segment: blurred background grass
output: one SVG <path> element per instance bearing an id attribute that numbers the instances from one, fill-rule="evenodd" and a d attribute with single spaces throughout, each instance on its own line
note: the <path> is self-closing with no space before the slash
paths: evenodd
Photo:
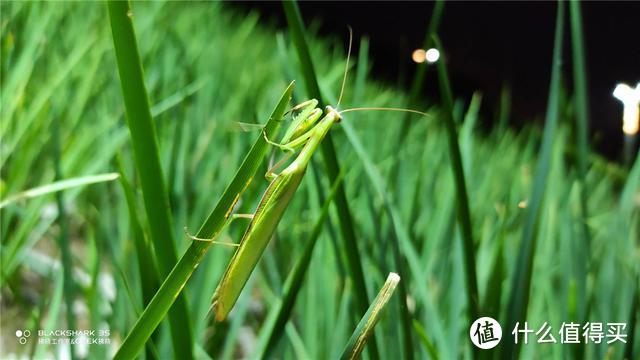
<path id="1" fill-rule="evenodd" d="M 144 286 L 137 263 L 142 260 L 134 238 L 147 243 L 151 224 L 146 219 L 125 120 L 106 8 L 99 4 L 2 2 L 1 42 L 2 112 L 1 195 L 3 200 L 28 189 L 65 179 L 120 171 L 132 184 L 133 201 L 128 204 L 119 181 L 77 186 L 59 193 L 15 201 L 0 209 L 2 232 L 2 358 L 13 354 L 68 357 L 69 350 L 63 346 L 38 345 L 35 340 L 21 346 L 15 338 L 16 329 L 68 329 L 67 298 L 78 329 L 109 329 L 112 345 L 75 349 L 79 357 L 103 358 L 113 354 L 142 311 Z M 178 255 L 182 255 L 190 241 L 183 228 L 194 234 L 233 176 L 259 131 L 244 131 L 238 123 L 259 123 L 266 119 L 291 79 L 298 82 L 293 102 L 306 100 L 304 73 L 290 39 L 255 13 L 230 12 L 221 3 L 133 3 L 133 19 L 143 64 L 169 200 Z M 412 353 L 423 359 L 437 353 L 440 358 L 470 357 L 468 305 L 461 234 L 456 221 L 456 189 L 451 169 L 445 124 L 446 108 L 436 104 L 428 108 L 431 119 L 380 112 L 344 114 L 367 156 L 365 161 L 339 126 L 332 133 L 340 163 L 349 165 L 344 182 L 369 298 L 373 297 L 390 271 L 396 271 L 392 237 L 400 237 L 408 273 L 402 274 L 410 316 L 423 328 L 427 341 L 414 332 Z M 527 321 L 535 328 L 548 321 L 556 332 L 563 321 L 587 322 L 579 315 L 588 304 L 588 322 L 633 322 L 632 300 L 637 296 L 640 164 L 629 170 L 589 153 L 584 182 L 580 182 L 576 162 L 573 95 L 559 91 L 558 127 L 552 139 L 548 179 L 538 221 Z M 469 198 L 481 312 L 501 319 L 504 334 L 507 308 L 531 195 L 542 132 L 532 125 L 515 132 L 505 127 L 482 133 L 477 129 L 481 92 L 470 99 L 456 98 L 453 106 Z M 253 354 L 267 314 L 279 298 L 285 278 L 302 252 L 332 182 L 317 156 L 228 322 L 213 327 L 205 316 L 212 294 L 233 250 L 213 245 L 185 289 L 197 357 L 241 358 Z M 283 336 L 271 353 L 282 358 L 337 358 L 359 320 L 337 213 L 331 209 Z M 361 46 L 354 56 L 341 109 L 357 106 L 425 106 L 408 98 L 407 91 L 378 83 L 368 74 L 366 46 Z M 313 26 L 307 35 L 322 95 L 332 104 L 336 103 L 345 64 L 345 44 L 313 37 Z M 552 357 L 623 358 L 624 343 L 583 345 L 582 355 L 570 346 L 523 345 L 520 354 L 527 358 Z M 382 359 L 405 351 L 402 339 L 398 294 L 375 330 Z M 162 326 L 146 356 L 162 358 L 173 351 L 167 324 Z M 267 183 L 255 180 L 242 198 L 237 212 L 252 213 Z M 240 220 L 229 225 L 222 239 L 237 242 L 246 226 Z M 586 189 L 586 219 L 580 204 L 581 186 Z M 585 244 L 582 227 L 585 223 L 592 239 Z M 71 289 L 65 288 L 64 274 L 73 279 Z M 376 181 L 370 166 L 381 176 Z"/>

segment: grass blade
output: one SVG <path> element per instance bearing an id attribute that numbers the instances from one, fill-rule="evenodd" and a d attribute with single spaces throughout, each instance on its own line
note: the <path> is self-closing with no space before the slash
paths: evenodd
<path id="1" fill-rule="evenodd" d="M 58 191 L 56 194 L 56 202 L 58 213 L 57 219 L 60 229 L 60 233 L 58 238 L 61 255 L 62 268 L 64 276 L 63 281 L 64 301 L 65 299 L 67 325 L 69 329 L 76 329 L 76 318 L 73 305 L 76 291 L 76 286 L 73 277 L 73 266 L 70 241 L 63 193 Z M 53 157 L 55 176 L 56 181 L 62 177 L 61 170 L 61 158 L 60 141 L 59 120 L 57 119 L 52 122 L 52 136 L 51 138 L 53 150 Z M 75 348 L 77 347 L 72 345 L 69 349 L 71 359 L 76 359 Z"/>
<path id="2" fill-rule="evenodd" d="M 340 228 L 344 239 L 350 273 L 353 281 L 359 313 L 364 314 L 367 310 L 369 301 L 366 290 L 366 284 L 361 261 L 361 256 L 358 250 L 352 218 L 343 184 L 338 189 L 335 201 L 340 221 Z M 305 37 L 305 31 L 301 15 L 296 2 L 292 1 L 283 1 L 282 3 L 292 39 L 301 63 L 308 95 L 317 99 L 323 106 L 327 104 L 322 95 L 319 88 L 316 74 Z M 337 178 L 339 166 L 334 145 L 332 140 L 331 133 L 328 133 L 322 143 L 321 148 L 328 176 L 333 182 Z M 372 334 L 370 351 L 374 359 L 379 358 L 375 337 Z"/>
<path id="3" fill-rule="evenodd" d="M 431 46 L 433 34 L 434 36 L 437 32 L 443 14 L 445 2 L 444 0 L 436 0 L 433 9 L 432 14 L 424 41 L 423 42 L 423 49 L 428 50 Z M 409 99 L 413 102 L 417 100 L 422 89 L 428 66 L 428 63 L 422 63 L 417 66 L 409 95 Z"/>
<path id="4" fill-rule="evenodd" d="M 410 239 L 405 230 L 406 227 L 401 224 L 400 217 L 385 189 L 386 188 L 381 177 L 350 124 L 345 122 L 342 126 L 345 133 L 348 139 L 361 161 L 364 165 L 367 175 L 377 194 L 383 202 L 388 217 L 392 224 L 389 235 L 392 239 L 391 244 L 395 265 L 399 274 L 405 278 L 404 282 L 399 284 L 400 299 L 401 326 L 403 333 L 403 338 L 404 358 L 409 359 L 413 358 L 412 324 L 411 316 L 407 307 L 408 292 L 405 283 L 408 283 L 408 273 L 405 269 L 405 259 L 402 255 L 401 250 L 401 246 L 404 250 L 405 257 L 411 256 L 414 251 L 410 243 Z M 413 269 L 419 268 L 419 261 L 413 260 Z M 414 270 L 414 277 L 419 278 L 420 274 Z"/>
<path id="5" fill-rule="evenodd" d="M 170 211 L 169 199 L 165 186 L 159 157 L 154 124 L 152 120 L 150 106 L 144 81 L 143 70 L 133 26 L 130 6 L 128 1 L 108 1 L 108 7 L 122 93 L 124 99 L 126 116 L 131 138 L 137 172 L 140 179 L 144 203 L 159 270 L 163 277 L 168 275 L 177 261 L 177 253 Z M 193 358 L 193 339 L 186 299 L 183 295 L 176 299 L 177 305 L 170 315 L 171 331 L 175 356 L 187 359 Z"/>
<path id="6" fill-rule="evenodd" d="M 373 330 L 380 317 L 381 314 L 400 281 L 400 277 L 395 273 L 390 273 L 385 283 L 369 308 L 357 326 L 342 354 L 341 359 L 358 359 L 365 346 L 368 339 L 373 334 Z"/>
<path id="7" fill-rule="evenodd" d="M 579 177 L 582 182 L 585 179 L 588 165 L 588 127 L 589 123 L 588 108 L 587 81 L 582 22 L 582 18 L 579 1 L 575 0 L 569 0 L 570 8 L 571 32 L 574 78 L 574 86 L 576 105 L 576 121 Z"/>
<path id="8" fill-rule="evenodd" d="M 581 11 L 579 1 L 571 0 L 569 6 L 571 29 L 575 100 L 577 149 L 579 194 L 580 208 L 580 227 L 581 235 L 579 247 L 585 249 L 584 258 L 577 261 L 581 266 L 582 274 L 577 274 L 578 298 L 582 303 L 578 305 L 577 320 L 586 321 L 590 313 L 587 291 L 587 277 L 591 264 L 590 260 L 591 236 L 587 221 L 589 214 L 587 202 L 587 196 L 589 192 L 586 181 L 588 166 L 588 129 L 589 123 L 588 110 L 587 81 Z M 575 350 L 579 352 L 578 357 L 582 357 L 583 347 L 579 347 Z"/>
<path id="9" fill-rule="evenodd" d="M 131 185 L 124 175 L 124 168 L 118 155 L 117 160 L 118 168 L 121 174 L 120 183 L 124 193 L 129 213 L 131 233 L 131 237 L 134 243 L 140 280 L 142 299 L 141 303 L 144 308 L 151 300 L 156 290 L 159 286 L 158 273 L 157 267 L 152 256 L 152 250 L 147 240 L 144 235 L 143 228 L 138 216 L 138 210 L 136 205 L 135 196 Z M 152 359 L 157 358 L 152 349 L 148 346 L 146 354 L 148 359 Z M 157 332 L 153 338 L 157 340 Z"/>
<path id="10" fill-rule="evenodd" d="M 440 89 L 440 93 L 444 103 L 445 111 L 445 122 L 447 133 L 450 159 L 455 182 L 456 192 L 456 205 L 459 224 L 463 241 L 463 245 L 465 265 L 467 296 L 469 304 L 469 313 L 470 321 L 474 321 L 478 316 L 479 303 L 475 255 L 475 247 L 473 239 L 471 217 L 467 190 L 464 171 L 453 112 L 453 96 L 445 65 L 445 59 L 441 59 L 438 63 L 438 72 Z M 443 49 L 438 37 L 434 34 L 434 41 L 436 48 Z"/>
<path id="11" fill-rule="evenodd" d="M 204 241 L 193 241 L 180 260 L 163 283 L 132 329 L 115 356 L 116 359 L 125 359 L 134 358 L 140 351 L 146 341 L 164 317 L 200 262 L 212 243 Z M 224 226 L 231 211 L 257 171 L 268 150 L 268 145 L 263 136 L 259 135 L 256 141 L 242 163 L 235 176 L 224 192 L 214 209 L 205 221 L 196 235 L 199 238 L 215 238 Z M 293 89 L 293 82 L 286 89 L 265 126 L 266 137 L 273 138 L 280 126 L 283 115 L 290 100 Z"/>
<path id="12" fill-rule="evenodd" d="M 92 175 L 72 178 L 56 181 L 49 184 L 40 186 L 23 191 L 20 192 L 8 197 L 0 202 L 0 209 L 19 201 L 32 198 L 77 187 L 98 183 L 112 181 L 118 179 L 119 175 L 118 173 L 106 173 L 104 174 Z"/>
<path id="13" fill-rule="evenodd" d="M 426 349 L 431 359 L 438 360 L 439 356 L 437 350 L 430 339 L 428 337 L 425 330 L 422 326 L 417 320 L 413 320 L 413 325 L 415 330 L 418 335 L 421 342 Z"/>
<path id="14" fill-rule="evenodd" d="M 523 233 L 513 278 L 507 313 L 507 326 L 506 331 L 511 331 L 517 322 L 524 322 L 527 314 L 534 257 L 536 248 L 536 239 L 538 222 L 545 191 L 547 186 L 554 138 L 558 121 L 559 107 L 562 42 L 564 19 L 564 2 L 558 1 L 556 25 L 549 95 L 545 124 L 539 158 L 536 168 L 530 205 L 528 205 Z M 504 345 L 502 358 L 516 358 L 520 349 L 514 342 L 507 341 Z"/>

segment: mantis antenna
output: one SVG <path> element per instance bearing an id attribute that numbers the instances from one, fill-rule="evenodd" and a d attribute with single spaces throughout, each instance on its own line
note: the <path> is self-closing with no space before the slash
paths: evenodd
<path id="1" fill-rule="evenodd" d="M 349 41 L 348 50 L 345 68 L 340 92 L 337 104 L 336 103 L 336 108 L 338 108 L 340 104 L 343 95 L 349 67 L 350 57 L 352 48 L 353 32 L 352 28 L 348 25 L 349 35 Z"/>
<path id="2" fill-rule="evenodd" d="M 356 108 L 352 108 L 343 110 L 338 112 L 340 114 L 349 112 L 360 111 L 370 111 L 368 110 L 383 111 L 404 112 L 413 113 L 425 116 L 426 117 L 431 117 L 431 115 L 427 113 L 415 110 L 402 108 L 397 108 L 375 107 L 358 107 Z"/>
<path id="3" fill-rule="evenodd" d="M 428 117 L 432 117 L 429 114 L 415 110 L 410 109 L 398 108 L 371 107 L 359 107 L 343 110 L 338 112 L 338 114 L 347 113 L 345 112 L 362 111 L 375 110 L 382 111 L 405 112 L 419 114 Z M 336 105 L 336 109 L 339 108 L 340 103 L 343 96 L 347 77 L 349 66 L 350 58 L 352 47 L 353 33 L 353 29 L 348 25 L 349 35 L 349 41 L 348 50 L 345 68 L 341 87 L 339 96 L 338 101 Z"/>

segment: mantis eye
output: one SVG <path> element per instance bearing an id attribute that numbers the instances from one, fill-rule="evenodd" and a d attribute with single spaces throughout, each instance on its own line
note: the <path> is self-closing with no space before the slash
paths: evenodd
<path id="1" fill-rule="evenodd" d="M 333 113 L 336 119 L 335 122 L 339 122 L 343 119 L 342 118 L 338 111 L 336 111 L 333 107 L 329 106 L 326 106 L 325 111 L 327 115 Z"/>

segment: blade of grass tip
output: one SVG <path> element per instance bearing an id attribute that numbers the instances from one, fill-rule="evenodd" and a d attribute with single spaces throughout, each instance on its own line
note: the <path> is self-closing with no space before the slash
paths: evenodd
<path id="1" fill-rule="evenodd" d="M 507 129 L 511 112 L 511 105 L 512 107 L 511 98 L 511 88 L 509 84 L 503 84 L 500 95 L 498 123 L 497 134 L 502 135 Z"/>
<path id="2" fill-rule="evenodd" d="M 294 307 L 297 296 L 302 286 L 303 279 L 310 264 L 313 251 L 324 226 L 324 223 L 328 215 L 330 206 L 344 177 L 347 167 L 343 167 L 338 177 L 335 181 L 320 211 L 320 214 L 315 223 L 306 245 L 285 282 L 282 292 L 282 297 L 277 302 L 270 312 L 261 332 L 257 349 L 255 353 L 255 358 L 259 359 L 268 358 L 270 351 L 274 349 L 278 340 L 283 337 L 283 331 Z"/>
<path id="3" fill-rule="evenodd" d="M 436 34 L 441 21 L 442 15 L 444 10 L 445 0 L 436 0 L 434 5 L 426 35 L 423 44 L 423 49 L 428 50 L 431 46 L 432 40 L 433 40 L 432 36 Z M 413 80 L 409 96 L 410 102 L 416 102 L 422 89 L 428 66 L 427 62 L 418 64 Z"/>
<path id="4" fill-rule="evenodd" d="M 340 184 L 335 201 L 340 221 L 340 227 L 345 243 L 345 248 L 350 272 L 353 282 L 359 313 L 364 315 L 369 303 L 361 259 L 362 255 L 359 253 L 355 236 L 353 222 L 345 192 L 344 186 Z M 301 14 L 296 2 L 284 0 L 282 3 L 292 40 L 295 46 L 302 68 L 308 95 L 317 99 L 322 104 L 326 104 L 319 88 L 316 74 L 305 37 L 305 32 Z M 321 148 L 328 176 L 333 181 L 337 178 L 339 166 L 333 141 L 330 133 L 328 133 L 322 143 Z M 373 359 L 379 359 L 376 338 L 372 335 L 370 350 L 370 354 Z"/>
<path id="5" fill-rule="evenodd" d="M 62 192 L 56 192 L 56 202 L 58 213 L 57 220 L 60 229 L 60 233 L 58 238 L 61 255 L 62 268 L 64 276 L 63 283 L 64 298 L 66 309 L 66 313 L 67 325 L 69 329 L 76 329 L 76 321 L 73 304 L 76 290 L 73 275 L 73 267 L 70 243 L 64 201 Z M 52 136 L 51 138 L 53 150 L 53 157 L 55 177 L 58 181 L 62 177 L 60 161 L 61 162 L 59 119 L 54 119 L 52 126 Z M 70 345 L 69 350 L 71 359 L 76 359 L 75 346 Z"/>
<path id="6" fill-rule="evenodd" d="M 0 209 L 1 209 L 11 204 L 22 200 L 34 198 L 40 196 L 73 188 L 98 183 L 112 181 L 118 179 L 119 175 L 118 173 L 107 173 L 101 174 L 71 178 L 53 182 L 49 184 L 33 188 L 17 193 L 6 198 L 0 202 Z"/>
<path id="7" fill-rule="evenodd" d="M 431 359 L 438 360 L 439 356 L 437 350 L 427 335 L 425 330 L 422 326 L 418 321 L 414 319 L 413 324 L 415 330 L 418 335 L 421 342 L 425 347 Z"/>
<path id="8" fill-rule="evenodd" d="M 554 41 L 554 49 L 548 103 L 541 147 L 534 177 L 532 193 L 526 215 L 518 257 L 515 266 L 507 312 L 507 330 L 514 329 L 516 322 L 525 322 L 529 298 L 533 264 L 536 247 L 536 239 L 539 216 L 547 184 L 555 133 L 558 122 L 562 43 L 564 16 L 564 3 L 559 1 L 557 7 L 556 27 Z M 519 351 L 519 346 L 513 342 L 508 341 L 504 344 L 502 358 L 516 358 Z"/>
<path id="9" fill-rule="evenodd" d="M 478 316 L 479 305 L 475 253 L 475 247 L 473 239 L 471 216 L 469 207 L 469 203 L 465 178 L 457 132 L 453 112 L 453 96 L 449 81 L 445 64 L 445 59 L 438 60 L 438 73 L 441 96 L 445 104 L 445 122 L 448 140 L 449 152 L 452 170 L 454 176 L 456 191 L 456 205 L 459 224 L 463 241 L 463 250 L 465 262 L 465 266 L 467 295 L 469 306 L 468 310 L 469 312 L 470 321 L 474 321 Z M 436 34 L 433 37 L 436 48 L 442 49 L 441 42 Z"/>
<path id="10" fill-rule="evenodd" d="M 590 258 L 591 236 L 587 223 L 588 215 L 587 195 L 588 191 L 586 180 L 588 165 L 588 126 L 589 122 L 588 113 L 587 81 L 581 11 L 579 1 L 571 0 L 569 8 L 570 12 L 572 51 L 574 75 L 574 81 L 576 112 L 576 120 L 578 159 L 578 173 L 580 210 L 582 219 L 579 219 L 581 235 L 579 247 L 585 249 L 583 260 L 576 260 L 581 266 L 583 273 L 578 279 L 578 299 L 582 302 L 579 306 L 577 320 L 587 321 L 590 310 L 587 305 L 587 276 L 591 266 Z M 580 352 L 577 358 L 582 358 L 583 347 L 575 347 L 576 351 Z"/>
<path id="11" fill-rule="evenodd" d="M 134 358 L 171 307 L 176 297 L 180 293 L 195 269 L 202 260 L 212 242 L 202 241 L 193 241 L 180 260 L 163 283 L 132 329 L 116 354 L 114 359 L 125 359 Z M 199 238 L 215 238 L 224 226 L 233 208 L 243 192 L 250 183 L 267 153 L 268 145 L 263 136 L 260 134 L 215 207 L 203 224 L 195 236 Z M 286 89 L 277 105 L 271 114 L 264 128 L 268 138 L 275 138 L 292 94 L 294 84 L 292 81 Z"/>
<path id="12" fill-rule="evenodd" d="M 436 0 L 433 9 L 425 37 L 423 43 L 423 49 L 429 49 L 433 41 L 432 36 L 437 33 L 441 20 L 444 9 L 445 0 Z M 420 93 L 421 93 L 429 64 L 425 62 L 417 65 L 410 90 L 407 103 L 411 106 L 419 102 Z M 406 137 L 411 131 L 413 124 L 409 119 L 411 115 L 407 113 L 402 123 L 400 132 L 398 134 L 397 143 L 401 144 L 405 143 Z M 395 161 L 391 173 L 394 177 L 389 181 L 396 186 L 395 192 L 399 193 L 402 185 L 399 179 L 400 174 L 399 167 L 400 161 Z"/>
<path id="13" fill-rule="evenodd" d="M 345 348 L 340 359 L 358 359 L 373 331 L 376 324 L 380 318 L 381 314 L 400 281 L 398 274 L 391 272 L 386 281 L 366 313 L 362 318 L 354 331 Z"/>
<path id="14" fill-rule="evenodd" d="M 150 230 L 152 243 L 157 257 L 157 264 L 162 277 L 166 277 L 177 262 L 177 253 L 170 211 L 169 200 L 161 167 L 155 130 L 144 80 L 143 71 L 132 21 L 133 15 L 128 1 L 108 1 L 108 9 L 122 93 L 124 101 L 127 122 L 132 143 L 136 168 L 140 180 L 145 208 Z M 177 305 L 169 315 L 174 354 L 176 358 L 193 359 L 193 338 L 186 298 L 182 295 L 176 299 Z"/>
<path id="15" fill-rule="evenodd" d="M 577 137 L 578 159 L 578 167 L 580 180 L 584 181 L 587 172 L 588 162 L 588 126 L 589 122 L 588 111 L 587 81 L 582 23 L 582 18 L 579 1 L 575 0 L 570 0 L 570 9 L 571 33 L 574 76 L 574 84 L 576 104 L 576 119 Z"/>

